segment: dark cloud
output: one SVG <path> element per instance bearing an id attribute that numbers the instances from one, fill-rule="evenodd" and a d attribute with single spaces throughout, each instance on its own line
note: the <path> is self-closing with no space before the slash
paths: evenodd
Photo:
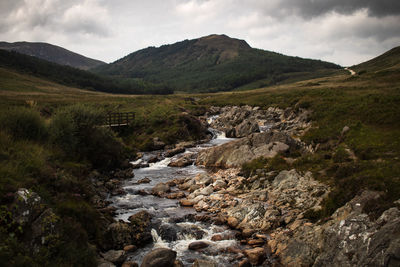
<path id="1" fill-rule="evenodd" d="M 336 12 L 340 14 L 345 14 L 347 15 L 363 9 L 367 9 L 370 16 L 381 17 L 395 15 L 400 15 L 400 0 L 281 0 L 278 5 L 281 9 L 279 12 L 297 14 L 303 17 L 314 17 L 323 15 L 332 12 Z"/>

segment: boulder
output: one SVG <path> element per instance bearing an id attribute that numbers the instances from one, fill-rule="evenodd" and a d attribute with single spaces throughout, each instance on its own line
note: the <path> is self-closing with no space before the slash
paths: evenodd
<path id="1" fill-rule="evenodd" d="M 105 232 L 103 240 L 104 240 L 103 244 L 102 245 L 104 249 L 118 249 L 132 244 L 132 234 L 133 232 L 129 224 L 121 221 L 117 222 L 113 222 L 115 223 L 110 224 Z"/>
<path id="2" fill-rule="evenodd" d="M 128 245 L 124 246 L 123 250 L 126 252 L 133 252 L 137 250 L 137 247 L 134 245 Z"/>
<path id="3" fill-rule="evenodd" d="M 195 155 L 193 154 L 185 154 L 185 155 L 173 161 L 168 164 L 169 167 L 185 167 L 193 164 L 194 160 L 193 156 Z"/>
<path id="4" fill-rule="evenodd" d="M 46 208 L 42 202 L 41 198 L 38 194 L 25 188 L 21 188 L 16 192 L 14 201 L 12 205 L 12 211 L 13 221 L 17 223 L 22 226 L 26 225 L 26 224 L 30 225 L 34 220 L 40 216 L 40 215 Z"/>
<path id="5" fill-rule="evenodd" d="M 164 156 L 167 157 L 173 157 L 175 155 L 185 152 L 185 148 L 183 147 L 177 147 L 177 148 L 166 151 Z"/>
<path id="6" fill-rule="evenodd" d="M 208 167 L 230 168 L 239 167 L 244 163 L 260 157 L 272 158 L 280 152 L 285 152 L 289 150 L 295 150 L 301 148 L 300 144 L 288 135 L 282 132 L 266 132 L 264 133 L 258 133 L 252 134 L 244 138 L 237 140 L 218 146 L 206 149 L 200 152 L 197 157 L 196 164 Z"/>
<path id="7" fill-rule="evenodd" d="M 190 251 L 191 250 L 199 250 L 205 248 L 209 246 L 209 243 L 207 243 L 203 241 L 196 241 L 191 243 L 190 243 L 188 247 Z"/>
<path id="8" fill-rule="evenodd" d="M 267 257 L 267 255 L 264 249 L 265 248 L 258 247 L 253 249 L 248 249 L 243 251 L 246 256 L 252 265 L 259 265 L 263 263 Z"/>
<path id="9" fill-rule="evenodd" d="M 139 180 L 138 179 L 137 184 L 151 183 L 150 182 L 152 181 L 147 177 L 144 178 Z"/>
<path id="10" fill-rule="evenodd" d="M 124 250 L 110 250 L 104 253 L 101 253 L 102 256 L 106 261 L 111 262 L 115 264 L 122 264 L 125 260 L 127 256 Z"/>
<path id="11" fill-rule="evenodd" d="M 176 259 L 176 252 L 170 249 L 164 248 L 158 248 L 151 251 L 145 255 L 142 262 L 141 267 L 173 267 Z"/>
<path id="12" fill-rule="evenodd" d="M 151 215 L 146 211 L 141 211 L 129 217 L 131 233 L 131 242 L 128 244 L 134 244 L 138 246 L 142 246 L 152 242 L 152 238 L 151 231 L 152 227 L 151 222 Z"/>
<path id="13" fill-rule="evenodd" d="M 163 197 L 168 193 L 170 192 L 170 188 L 168 184 L 164 183 L 158 183 L 157 185 L 152 188 L 152 195 L 159 196 L 159 197 Z"/>

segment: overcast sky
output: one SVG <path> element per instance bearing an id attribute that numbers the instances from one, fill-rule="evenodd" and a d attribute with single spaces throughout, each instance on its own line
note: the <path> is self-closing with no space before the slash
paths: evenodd
<path id="1" fill-rule="evenodd" d="M 58 45 L 83 55 L 108 62 L 114 61 L 134 51 L 151 46 L 158 46 L 172 43 L 186 39 L 192 39 L 215 33 L 246 40 L 250 46 L 294 56 L 326 60 L 346 66 L 356 64 L 370 59 L 400 44 L 400 0 L 143 0 L 0 0 L 0 40 L 9 42 L 20 41 L 39 41 Z"/>

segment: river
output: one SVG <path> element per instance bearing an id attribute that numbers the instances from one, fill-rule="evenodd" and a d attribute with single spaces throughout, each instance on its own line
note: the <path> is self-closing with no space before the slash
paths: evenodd
<path id="1" fill-rule="evenodd" d="M 153 243 L 136 251 L 128 259 L 139 263 L 143 260 L 144 255 L 153 249 L 161 247 L 169 248 L 177 252 L 177 259 L 181 260 L 185 266 L 191 266 L 195 259 L 202 259 L 216 262 L 220 266 L 231 266 L 237 262 L 237 254 L 226 252 L 227 247 L 240 247 L 240 243 L 235 238 L 235 232 L 225 226 L 215 225 L 209 223 L 197 222 L 193 219 L 195 215 L 199 214 L 193 208 L 181 207 L 178 200 L 157 197 L 152 195 L 141 195 L 139 192 L 143 190 L 150 192 L 155 185 L 162 182 L 164 183 L 177 178 L 181 178 L 194 177 L 201 173 L 205 173 L 208 171 L 200 166 L 192 165 L 183 168 L 175 167 L 167 167 L 170 162 L 188 153 L 197 153 L 201 150 L 211 146 L 216 146 L 235 140 L 231 138 L 226 138 L 224 134 L 215 130 L 210 129 L 214 134 L 214 138 L 210 141 L 192 148 L 189 148 L 184 152 L 173 157 L 164 159 L 155 163 L 150 163 L 149 167 L 136 169 L 134 172 L 134 178 L 126 180 L 123 187 L 127 194 L 120 196 L 111 197 L 112 205 L 117 208 L 117 217 L 114 219 L 128 221 L 129 216 L 138 212 L 144 210 L 152 214 L 154 225 L 158 225 L 152 231 Z M 189 250 L 188 245 L 195 241 L 203 241 L 208 243 L 210 246 L 200 251 Z M 154 152 L 145 153 L 140 161 L 144 163 L 159 152 Z M 228 239 L 215 242 L 211 240 L 212 236 L 218 234 L 229 237 Z M 144 178 L 149 178 L 151 183 L 138 184 L 136 182 Z"/>

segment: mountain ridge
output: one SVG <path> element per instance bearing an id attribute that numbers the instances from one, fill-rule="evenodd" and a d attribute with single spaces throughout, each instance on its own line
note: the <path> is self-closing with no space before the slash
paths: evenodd
<path id="1" fill-rule="evenodd" d="M 243 85 L 264 79 L 267 85 L 275 84 L 288 78 L 290 74 L 302 72 L 315 72 L 321 70 L 342 68 L 335 64 L 318 60 L 304 59 L 297 57 L 292 57 L 269 51 L 252 48 L 243 40 L 232 38 L 225 35 L 212 35 L 190 40 L 185 40 L 171 44 L 145 48 L 132 53 L 112 63 L 100 66 L 92 70 L 97 73 L 111 76 L 142 79 L 146 81 L 158 83 L 163 82 L 177 91 L 198 92 L 230 91 Z"/>
<path id="2" fill-rule="evenodd" d="M 45 60 L 62 65 L 73 67 L 84 70 L 88 70 L 95 67 L 106 64 L 105 62 L 87 57 L 71 51 L 62 47 L 55 45 L 47 43 L 41 42 L 29 42 L 24 41 L 20 42 L 16 42 L 12 43 L 6 42 L 0 42 L 0 49 L 17 52 L 23 54 L 36 57 Z"/>

